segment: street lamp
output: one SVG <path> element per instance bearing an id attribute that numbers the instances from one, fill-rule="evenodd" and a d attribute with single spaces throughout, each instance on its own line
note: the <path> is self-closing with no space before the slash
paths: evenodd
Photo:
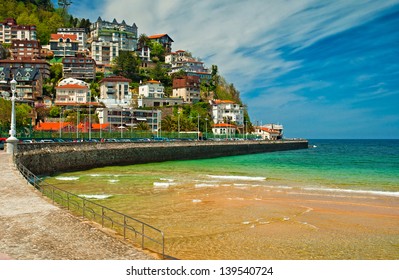
<path id="1" fill-rule="evenodd" d="M 208 137 L 207 136 L 207 123 L 208 119 L 206 117 L 205 120 L 205 127 L 206 125 L 205 131 L 206 137 L 205 135 L 206 141 Z"/>
<path id="2" fill-rule="evenodd" d="M 14 154 L 16 151 L 18 140 L 16 137 L 16 120 L 15 105 L 16 95 L 15 97 L 17 82 L 14 78 L 10 83 L 11 91 L 12 95 L 11 96 L 12 107 L 11 114 L 11 123 L 10 132 L 9 130 L 10 137 L 6 139 L 7 147 L 7 153 L 12 154 Z M 8 97 L 10 93 L 5 93 L 7 94 L 3 94 L 4 97 Z M 6 82 L 1 82 L 4 83 Z"/>
<path id="3" fill-rule="evenodd" d="M 200 134 L 199 127 L 199 119 L 200 117 L 198 113 L 197 118 L 197 129 L 198 129 L 197 134 L 197 138 L 198 142 L 200 139 L 199 132 Z"/>
<path id="4" fill-rule="evenodd" d="M 182 112 L 178 111 L 178 137 L 180 140 L 180 113 Z"/>

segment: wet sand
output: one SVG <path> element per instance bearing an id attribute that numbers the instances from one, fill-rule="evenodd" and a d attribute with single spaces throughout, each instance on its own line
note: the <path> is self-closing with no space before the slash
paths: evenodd
<path id="1" fill-rule="evenodd" d="M 315 259 L 328 260 L 334 260 L 399 259 L 399 198 L 375 195 L 339 195 L 332 193 L 302 192 L 292 191 L 270 191 L 258 193 L 254 196 L 242 191 L 240 195 L 234 198 L 217 195 L 209 195 L 196 204 L 196 208 L 204 207 L 204 212 L 212 213 L 215 218 L 208 218 L 203 215 L 196 215 L 195 221 L 188 229 L 189 233 L 180 228 L 180 232 L 173 233 L 173 227 L 165 231 L 167 235 L 167 249 L 170 254 L 183 259 L 242 259 L 311 260 Z M 178 209 L 185 215 L 190 215 L 182 209 Z M 192 201 L 192 196 L 183 199 Z M 219 224 L 219 227 L 212 228 L 214 224 Z M 169 217 L 173 220 L 173 213 Z M 168 238 L 168 234 L 175 237 Z"/>

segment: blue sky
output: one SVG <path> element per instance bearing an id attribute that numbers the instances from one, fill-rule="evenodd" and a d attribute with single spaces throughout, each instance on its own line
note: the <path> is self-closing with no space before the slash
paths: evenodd
<path id="1" fill-rule="evenodd" d="M 381 0 L 377 1 L 353 0 L 318 1 L 314 0 L 250 0 L 246 1 L 238 0 L 106 0 L 96 1 L 82 0 L 73 2 L 69 10 L 74 16 L 88 18 L 93 22 L 100 16 L 105 20 L 125 21 L 129 24 L 136 23 L 139 33 L 151 34 L 166 33 L 174 40 L 173 50 L 183 49 L 192 52 L 195 57 L 200 57 L 209 68 L 213 64 L 218 65 L 220 73 L 240 91 L 242 100 L 247 105 L 252 123 L 280 123 L 285 125 L 285 137 L 326 138 L 399 138 L 399 0 Z"/>

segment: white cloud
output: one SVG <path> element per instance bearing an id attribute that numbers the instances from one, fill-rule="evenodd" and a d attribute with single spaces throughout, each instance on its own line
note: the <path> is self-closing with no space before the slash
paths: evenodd
<path id="1" fill-rule="evenodd" d="M 266 109 L 273 106 L 290 108 L 282 113 L 295 117 L 310 105 L 313 110 L 303 113 L 309 116 L 315 112 L 328 119 L 329 115 L 328 110 L 344 110 L 347 117 L 359 117 L 364 111 L 359 110 L 349 113 L 352 109 L 344 104 L 325 105 L 322 98 L 315 97 L 314 101 L 295 93 L 317 82 L 305 80 L 297 85 L 275 85 L 276 80 L 295 69 L 302 67 L 303 61 L 297 60 L 290 60 L 283 56 L 283 48 L 288 48 L 294 52 L 307 47 L 327 37 L 353 28 L 373 19 L 385 9 L 399 2 L 395 0 L 377 1 L 372 0 L 362 1 L 349 1 L 345 0 L 333 1 L 303 0 L 299 1 L 259 0 L 242 1 L 238 0 L 167 0 L 105 0 L 102 18 L 108 20 L 115 18 L 119 21 L 123 19 L 128 23 L 136 22 L 140 33 L 152 34 L 167 33 L 174 39 L 173 50 L 182 49 L 191 51 L 195 57 L 206 58 L 205 63 L 209 68 L 212 64 L 218 65 L 219 70 L 229 83 L 233 83 L 241 93 L 244 103 L 248 104 L 251 115 L 260 120 L 262 116 L 261 104 Z M 361 82 L 368 77 L 364 75 L 358 78 L 357 82 Z M 256 88 L 256 99 L 251 95 Z M 285 119 L 296 119 L 293 117 L 287 117 Z"/>

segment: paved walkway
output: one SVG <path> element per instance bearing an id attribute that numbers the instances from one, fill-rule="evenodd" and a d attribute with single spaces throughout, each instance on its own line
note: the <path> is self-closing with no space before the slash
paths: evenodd
<path id="1" fill-rule="evenodd" d="M 93 224 L 78 218 L 52 204 L 29 184 L 25 180 L 13 165 L 11 156 L 0 149 L 0 259 L 35 260 L 103 260 L 107 259 L 120 260 L 138 259 L 143 260 L 155 259 L 152 256 L 135 249 L 132 245 L 125 243 L 122 238 L 113 234 L 113 232 L 102 229 Z"/>

